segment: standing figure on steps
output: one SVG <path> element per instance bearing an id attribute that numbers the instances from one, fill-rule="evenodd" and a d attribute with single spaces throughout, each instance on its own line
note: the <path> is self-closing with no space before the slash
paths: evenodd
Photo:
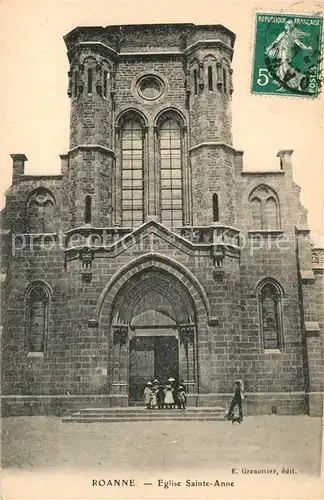
<path id="1" fill-rule="evenodd" d="M 165 392 L 165 396 L 164 403 L 166 408 L 172 409 L 174 405 L 174 401 L 173 392 L 172 386 L 169 384 L 170 385 L 166 385 Z"/>
<path id="2" fill-rule="evenodd" d="M 186 409 L 186 394 L 185 387 L 181 384 L 178 389 L 177 394 L 177 401 L 178 409 Z"/>
<path id="3" fill-rule="evenodd" d="M 157 392 L 157 404 L 159 409 L 163 409 L 164 408 L 165 398 L 165 393 L 164 386 L 160 384 L 158 387 Z"/>
<path id="4" fill-rule="evenodd" d="M 144 402 L 146 405 L 147 409 L 149 409 L 151 408 L 152 396 L 152 383 L 148 381 L 144 390 Z"/>
<path id="5" fill-rule="evenodd" d="M 244 400 L 243 383 L 241 379 L 239 379 L 235 381 L 235 390 L 233 398 L 231 403 L 228 412 L 225 417 L 228 420 L 234 420 L 239 422 L 240 424 L 243 420 L 243 416 L 242 401 Z M 239 412 L 239 418 L 235 420 L 234 413 L 235 406 L 238 406 Z"/>

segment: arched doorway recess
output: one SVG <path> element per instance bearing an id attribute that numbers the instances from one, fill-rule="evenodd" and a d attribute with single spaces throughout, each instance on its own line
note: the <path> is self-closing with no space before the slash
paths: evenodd
<path id="1" fill-rule="evenodd" d="M 197 393 L 197 330 L 195 305 L 188 289 L 175 275 L 163 269 L 156 268 L 152 266 L 138 272 L 124 282 L 116 294 L 110 308 L 109 323 L 109 358 L 108 377 L 109 393 L 117 395 L 129 394 L 129 404 L 135 404 L 141 402 L 144 388 L 147 381 L 156 378 L 161 382 L 165 383 L 170 376 L 179 380 L 183 380 L 187 387 L 189 393 Z"/>

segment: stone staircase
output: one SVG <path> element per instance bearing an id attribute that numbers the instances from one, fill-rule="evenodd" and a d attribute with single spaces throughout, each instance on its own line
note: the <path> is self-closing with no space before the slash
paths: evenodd
<path id="1" fill-rule="evenodd" d="M 63 417 L 62 422 L 71 423 L 116 422 L 171 421 L 217 421 L 224 420 L 225 409 L 216 405 L 215 407 L 190 407 L 184 410 L 174 409 L 157 409 L 151 410 L 144 407 L 105 408 L 86 408 L 74 413 L 70 416 Z"/>

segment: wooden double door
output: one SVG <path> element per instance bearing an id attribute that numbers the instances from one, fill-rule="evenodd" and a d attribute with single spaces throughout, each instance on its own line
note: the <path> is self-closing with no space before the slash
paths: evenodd
<path id="1" fill-rule="evenodd" d="M 179 341 L 176 336 L 155 335 L 149 336 L 135 336 L 130 340 L 129 351 L 129 399 L 131 404 L 140 404 L 143 400 L 143 393 L 146 383 L 155 379 L 159 379 L 160 383 L 166 384 L 168 378 L 172 376 L 175 380 L 179 378 Z"/>

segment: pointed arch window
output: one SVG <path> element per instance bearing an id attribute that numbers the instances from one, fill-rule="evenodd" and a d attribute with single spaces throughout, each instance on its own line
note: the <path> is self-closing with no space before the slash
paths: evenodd
<path id="1" fill-rule="evenodd" d="M 169 227 L 180 227 L 183 223 L 183 207 L 182 184 L 182 160 L 181 137 L 181 129 L 179 124 L 174 118 L 170 118 L 163 122 L 160 128 L 160 164 L 161 186 L 161 222 Z"/>
<path id="2" fill-rule="evenodd" d="M 260 330 L 263 348 L 264 350 L 275 349 L 282 349 L 283 345 L 282 316 L 282 290 L 277 283 L 267 279 L 258 289 L 259 313 L 259 318 Z"/>
<path id="3" fill-rule="evenodd" d="M 250 227 L 254 230 L 277 230 L 280 228 L 279 205 L 279 201 L 274 191 L 268 186 L 262 185 L 255 188 L 250 195 L 249 201 L 250 205 Z"/>
<path id="4" fill-rule="evenodd" d="M 132 118 L 124 122 L 121 132 L 121 154 L 122 176 L 122 225 L 128 227 L 137 227 L 143 223 L 143 217 L 144 213 L 143 206 L 143 129 L 140 122 L 136 118 Z"/>
<path id="5" fill-rule="evenodd" d="M 47 190 L 43 188 L 39 188 L 30 196 L 27 205 L 27 230 L 31 233 L 50 233 L 54 232 L 54 219 L 55 201 L 53 195 Z"/>
<path id="6" fill-rule="evenodd" d="M 27 294 L 27 322 L 26 326 L 25 349 L 28 353 L 43 353 L 45 349 L 46 344 L 48 321 L 49 292 L 45 286 L 41 284 L 37 284 L 30 288 Z"/>

